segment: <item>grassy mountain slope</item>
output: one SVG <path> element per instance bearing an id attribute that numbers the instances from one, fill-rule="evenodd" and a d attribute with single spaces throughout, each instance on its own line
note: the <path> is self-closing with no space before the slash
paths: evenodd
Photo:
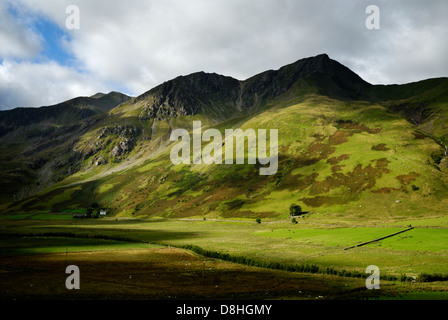
<path id="1" fill-rule="evenodd" d="M 446 103 L 448 100 L 448 78 L 436 78 L 403 85 L 375 86 L 373 90 L 376 96 L 385 101 L 384 105 L 390 110 L 401 115 L 414 124 L 423 132 L 435 138 L 444 148 L 448 143 L 448 126 L 446 125 L 448 118 L 448 110 Z"/>
<path id="2" fill-rule="evenodd" d="M 434 79 L 402 86 L 372 86 L 345 67 L 323 55 L 304 59 L 275 71 L 268 71 L 243 81 L 217 75 L 200 73 L 174 79 L 118 106 L 88 126 L 70 146 L 68 154 L 77 154 L 76 169 L 73 175 L 34 195 L 19 201 L 4 202 L 0 209 L 4 211 L 57 211 L 88 207 L 93 201 L 109 207 L 115 215 L 134 217 L 184 217 L 269 218 L 288 217 L 290 203 L 297 203 L 316 217 L 382 220 L 413 216 L 440 216 L 447 204 L 446 156 L 443 149 L 444 126 L 432 118 L 446 111 L 447 101 L 446 79 Z M 253 165 L 172 165 L 169 156 L 172 145 L 168 136 L 175 127 L 191 130 L 193 120 L 201 120 L 204 127 L 217 128 L 223 133 L 226 128 L 279 129 L 279 168 L 274 176 L 259 176 L 259 163 Z M 426 104 L 426 117 L 416 124 L 411 119 L 412 107 L 421 102 Z"/>

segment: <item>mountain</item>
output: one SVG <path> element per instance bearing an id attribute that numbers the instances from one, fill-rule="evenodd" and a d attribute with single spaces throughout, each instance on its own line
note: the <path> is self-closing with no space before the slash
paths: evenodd
<path id="1" fill-rule="evenodd" d="M 312 58 L 302 59 L 292 64 L 283 67 L 276 71 L 270 70 L 254 76 L 244 81 L 239 81 L 230 77 L 220 75 L 201 72 L 179 77 L 164 83 L 136 98 L 134 104 L 142 107 L 139 117 L 144 120 L 153 119 L 161 120 L 179 115 L 184 116 L 202 113 L 216 120 L 224 120 L 235 115 L 257 110 L 271 100 L 281 95 L 287 91 L 300 80 L 306 81 L 307 86 L 314 86 L 322 93 L 338 98 L 357 99 L 368 95 L 371 85 L 343 65 L 329 58 L 325 53 Z"/>
<path id="2" fill-rule="evenodd" d="M 2 195 L 0 209 L 5 212 L 54 211 L 87 208 L 93 201 L 108 207 L 116 215 L 134 217 L 218 217 L 223 218 L 286 217 L 291 203 L 297 203 L 313 214 L 364 216 L 374 219 L 412 215 L 439 216 L 446 206 L 448 186 L 446 155 L 448 89 L 447 78 L 431 79 L 404 85 L 372 85 L 338 62 L 323 54 L 300 60 L 276 70 L 269 70 L 242 81 L 213 73 L 198 72 L 167 81 L 137 97 L 125 101 L 110 109 L 88 108 L 99 112 L 83 118 L 79 113 L 77 122 L 61 120 L 56 131 L 37 135 L 19 143 L 6 138 L 23 135 L 33 124 L 17 126 L 2 137 L 1 178 L 2 188 L 9 191 Z M 203 128 L 216 128 L 223 132 L 227 128 L 256 129 L 278 129 L 278 171 L 270 176 L 259 176 L 260 164 L 224 165 L 172 165 L 169 152 L 174 144 L 169 138 L 173 129 L 184 128 L 190 131 L 194 120 L 201 121 Z M 96 94 L 88 101 L 104 99 L 103 94 Z"/>
<path id="3" fill-rule="evenodd" d="M 74 172 L 76 165 L 70 152 L 69 146 L 93 124 L 106 115 L 109 110 L 124 102 L 129 101 L 130 97 L 117 92 L 111 92 L 107 94 L 98 94 L 94 97 L 79 97 L 51 106 L 36 108 L 18 108 L 0 112 L 0 139 L 1 147 L 0 164 L 1 176 L 0 187 L 7 192 L 2 192 L 2 197 L 11 195 L 15 198 L 26 195 L 30 192 L 35 192 Z"/>
<path id="4" fill-rule="evenodd" d="M 79 97 L 51 106 L 46 106 L 38 108 L 18 108 L 4 111 L 0 111 L 0 137 L 6 136 L 5 135 L 20 128 L 36 128 L 40 127 L 43 135 L 47 134 L 49 130 L 58 126 L 70 124 L 76 121 L 91 117 L 95 115 L 106 113 L 113 108 L 121 103 L 128 101 L 131 98 L 118 92 L 111 92 L 108 94 L 97 94 L 91 97 Z M 38 134 L 36 129 L 28 135 Z"/>
<path id="5" fill-rule="evenodd" d="M 245 81 L 245 85 L 247 94 L 243 98 L 250 98 L 251 95 L 259 95 L 263 98 L 281 95 L 288 90 L 295 84 L 303 85 L 307 87 L 311 86 L 315 88 L 319 94 L 323 94 L 332 97 L 354 100 L 367 97 L 372 86 L 349 69 L 338 62 L 329 58 L 327 54 L 322 54 L 315 57 L 303 59 L 281 68 L 277 71 L 268 71 L 255 76 Z"/>
<path id="6" fill-rule="evenodd" d="M 383 101 L 383 104 L 392 112 L 399 114 L 415 125 L 420 130 L 436 139 L 444 148 L 448 143 L 448 128 L 446 124 L 448 120 L 448 110 L 446 103 L 448 99 L 448 78 L 435 78 L 402 85 L 380 85 L 374 86 L 372 90 L 377 99 Z"/>

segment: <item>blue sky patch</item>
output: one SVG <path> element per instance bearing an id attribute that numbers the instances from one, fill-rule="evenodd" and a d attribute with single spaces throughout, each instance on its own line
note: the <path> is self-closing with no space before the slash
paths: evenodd
<path id="1" fill-rule="evenodd" d="M 40 53 L 46 58 L 57 62 L 61 65 L 70 65 L 71 67 L 74 57 L 66 51 L 63 45 L 64 40 L 68 42 L 71 41 L 69 34 L 62 29 L 56 24 L 46 19 L 40 19 L 35 22 L 34 26 L 39 33 L 44 37 L 45 41 L 43 45 L 43 51 Z"/>
<path id="2" fill-rule="evenodd" d="M 40 35 L 44 41 L 43 40 L 42 47 L 43 49 L 38 56 L 31 62 L 40 62 L 42 59 L 54 61 L 63 66 L 73 66 L 73 61 L 76 58 L 64 49 L 63 41 L 71 42 L 70 34 L 65 30 L 44 16 L 38 15 L 26 15 L 15 7 L 10 4 L 8 7 L 8 12 L 14 19 L 22 21 L 35 33 Z"/>

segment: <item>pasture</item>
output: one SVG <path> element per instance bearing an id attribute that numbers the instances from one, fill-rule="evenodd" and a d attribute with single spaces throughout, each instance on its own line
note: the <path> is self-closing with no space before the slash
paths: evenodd
<path id="1" fill-rule="evenodd" d="M 360 247 L 344 250 L 348 246 L 387 235 L 404 229 L 401 225 L 384 226 L 352 226 L 317 223 L 310 220 L 293 224 L 288 220 L 255 223 L 251 220 L 235 221 L 144 219 L 119 219 L 113 218 L 91 219 L 10 219 L 1 219 L 1 262 L 3 285 L 11 285 L 15 281 L 22 283 L 21 277 L 27 274 L 30 279 L 37 270 L 55 270 L 59 283 L 64 276 L 64 263 L 86 265 L 82 270 L 90 270 L 94 281 L 104 281 L 110 275 L 122 273 L 139 274 L 145 284 L 130 285 L 120 277 L 107 285 L 107 290 L 97 284 L 90 287 L 89 292 L 84 291 L 83 298 L 97 296 L 103 299 L 117 297 L 118 288 L 130 288 L 130 297 L 151 298 L 183 297 L 202 298 L 208 293 L 212 298 L 232 294 L 241 298 L 272 298 L 287 297 L 297 299 L 306 299 L 323 296 L 329 299 L 347 299 L 415 297 L 421 292 L 430 292 L 422 295 L 442 297 L 448 288 L 447 281 L 418 282 L 420 274 L 442 275 L 442 280 L 446 280 L 448 265 L 448 230 L 438 224 L 446 223 L 443 219 L 428 219 L 426 225 L 420 220 L 422 226 L 392 237 Z M 382 281 L 382 290 L 375 292 L 365 289 L 365 268 L 369 265 L 378 265 Z M 158 256 L 156 265 L 162 264 L 172 272 L 170 277 L 157 278 L 157 286 L 167 287 L 165 293 L 154 289 L 155 284 L 147 278 L 154 268 L 154 255 Z M 289 272 L 285 266 L 317 266 L 318 272 Z M 216 292 L 209 291 L 212 282 L 201 281 L 210 263 L 214 275 L 208 280 L 218 282 Z M 64 287 L 42 294 L 54 297 L 67 298 Z M 207 254 L 199 255 L 193 251 L 183 249 L 188 246 L 201 249 Z M 415 283 L 395 281 L 401 277 L 416 279 Z M 219 253 L 224 259 L 214 259 L 208 253 Z M 241 281 L 233 281 L 231 275 L 241 274 Z M 178 286 L 183 281 L 190 282 L 190 287 Z M 262 284 L 266 282 L 273 285 L 267 289 Z M 33 263 L 44 264 L 36 268 Z M 23 270 L 16 274 L 10 270 Z M 193 257 L 194 262 L 184 262 Z M 332 269 L 335 274 L 324 272 Z M 234 263 L 243 260 L 247 263 Z M 24 291 L 18 294 L 29 295 Z"/>
<path id="2" fill-rule="evenodd" d="M 207 263 L 214 263 L 216 276 L 227 289 L 211 296 L 219 297 L 231 291 L 232 282 L 225 271 L 230 267 L 240 271 L 251 279 L 246 282 L 257 289 L 251 293 L 235 288 L 235 295 L 245 298 L 266 295 L 266 298 L 285 297 L 304 299 L 314 296 L 325 296 L 330 299 L 379 297 L 392 298 L 401 294 L 401 298 L 416 297 L 420 291 L 430 292 L 422 295 L 442 297 L 448 286 L 446 281 L 418 282 L 419 275 L 424 274 L 447 276 L 448 266 L 448 230 L 443 227 L 445 219 L 426 219 L 426 224 L 422 221 L 412 221 L 416 225 L 425 225 L 392 237 L 360 247 L 344 250 L 348 246 L 378 238 L 402 230 L 403 226 L 368 226 L 348 227 L 302 220 L 294 225 L 288 220 L 257 223 L 253 221 L 217 221 L 197 219 L 183 220 L 149 219 L 119 219 L 113 218 L 91 219 L 34 219 L 30 216 L 21 215 L 16 218 L 1 219 L 1 264 L 3 278 L 16 279 L 7 281 L 23 281 L 9 269 L 31 270 L 29 274 L 33 274 L 34 263 L 57 260 L 59 277 L 64 277 L 63 270 L 64 261 L 74 258 L 81 266 L 95 256 L 98 260 L 92 274 L 101 278 L 99 265 L 105 274 L 127 270 L 134 258 L 143 263 L 141 274 L 153 269 L 149 266 L 153 252 L 169 250 L 157 261 L 171 267 L 173 263 L 171 251 L 184 257 L 195 257 L 196 261 L 189 271 L 174 269 L 186 279 L 201 276 Z M 382 279 L 417 279 L 416 283 L 391 281 L 386 281 L 380 292 L 375 293 L 365 289 L 365 268 L 371 264 L 379 266 Z M 277 277 L 284 279 L 303 279 L 294 285 L 283 279 L 278 290 L 261 293 L 260 283 Z M 171 286 L 167 291 L 178 297 L 204 297 L 197 292 L 205 292 L 203 287 L 184 290 Z M 233 257 L 230 262 L 199 255 L 183 247 L 194 246 L 204 251 Z M 290 265 L 305 266 L 317 266 L 320 272 L 289 272 L 270 268 L 279 269 Z M 297 294 L 305 278 L 312 279 L 309 289 L 310 297 Z M 132 293 L 139 297 L 162 298 L 160 293 L 138 295 L 137 286 Z M 116 297 L 112 287 L 97 294 L 102 297 Z M 358 292 L 352 297 L 346 289 L 346 282 L 350 283 L 349 287 Z M 243 263 L 233 263 L 242 257 L 254 267 Z M 352 276 L 325 274 L 324 270 L 333 270 L 339 274 Z M 49 270 L 54 267 L 49 262 L 41 268 Z M 138 274 L 138 266 L 133 266 L 131 273 Z M 46 218 L 41 213 L 34 217 Z M 257 268 L 266 264 L 267 268 Z"/>

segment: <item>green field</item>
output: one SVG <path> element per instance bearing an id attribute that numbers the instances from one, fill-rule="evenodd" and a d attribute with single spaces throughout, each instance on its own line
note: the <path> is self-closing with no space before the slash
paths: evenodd
<path id="1" fill-rule="evenodd" d="M 2 219 L 6 219 L 19 220 L 24 219 L 43 220 L 69 220 L 73 219 L 73 218 L 71 214 L 61 214 L 41 213 L 35 213 L 31 214 L 12 214 L 2 215 Z"/>
<path id="2" fill-rule="evenodd" d="M 9 238 L 1 238 L 0 248 L 3 255 L 24 255 L 33 254 L 56 253 L 68 253 L 82 251 L 117 250 L 124 249 L 138 249 L 151 247 L 150 245 L 141 243 L 133 243 L 118 241 L 99 239 L 82 239 L 58 237 L 13 237 Z"/>
<path id="3" fill-rule="evenodd" d="M 396 298 L 411 299 L 416 298 L 421 290 L 427 290 L 426 296 L 444 298 L 448 285 L 446 280 L 448 275 L 448 229 L 442 227 L 444 220 L 437 219 L 425 220 L 434 227 L 419 227 L 386 239 L 360 247 L 344 250 L 344 248 L 391 234 L 407 228 L 392 226 L 339 226 L 315 222 L 311 219 L 294 224 L 287 220 L 269 221 L 257 223 L 251 220 L 237 222 L 204 220 L 128 219 L 105 218 L 89 220 L 55 220 L 11 219 L 0 219 L 2 224 L 1 243 L 2 256 L 40 254 L 85 252 L 114 251 L 119 261 L 121 252 L 151 248 L 150 244 L 163 247 L 172 246 L 182 248 L 188 246 L 201 249 L 206 256 L 216 252 L 225 260 L 239 262 L 244 257 L 243 265 L 249 262 L 254 265 L 283 270 L 292 265 L 304 266 L 309 265 L 318 267 L 317 275 L 313 275 L 314 271 L 308 272 L 309 276 L 326 277 L 328 267 L 341 275 L 335 278 L 351 278 L 356 274 L 363 276 L 368 265 L 377 265 L 384 280 L 393 277 L 397 281 L 404 276 L 408 279 L 416 279 L 418 284 L 414 284 L 399 282 L 400 289 L 392 295 L 402 294 Z M 445 281 L 419 282 L 420 274 L 441 275 Z M 392 297 L 389 289 L 379 292 L 387 299 Z"/>

